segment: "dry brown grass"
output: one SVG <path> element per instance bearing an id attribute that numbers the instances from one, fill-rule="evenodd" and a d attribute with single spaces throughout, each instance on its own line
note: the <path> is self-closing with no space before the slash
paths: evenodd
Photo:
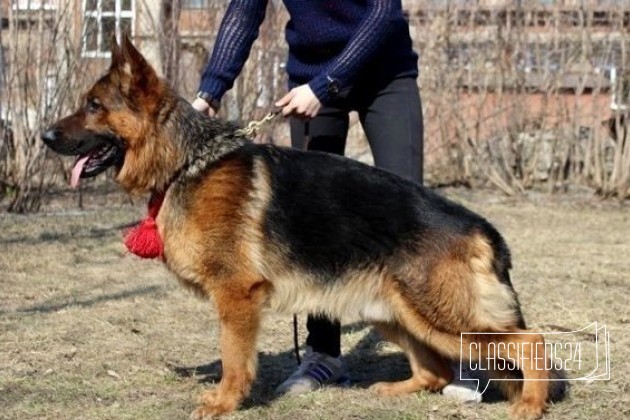
<path id="1" fill-rule="evenodd" d="M 48 213 L 29 216 L 0 214 L 0 418 L 101 419 L 184 419 L 193 408 L 196 394 L 219 379 L 216 316 L 212 306 L 181 289 L 169 273 L 157 262 L 140 260 L 126 254 L 121 241 L 121 228 L 142 216 L 143 205 L 132 205 L 124 196 L 91 196 L 83 211 L 64 210 L 58 199 L 47 203 Z M 570 398 L 552 408 L 548 418 L 630 418 L 628 379 L 630 350 L 629 324 L 630 214 L 626 205 L 596 202 L 584 197 L 509 199 L 481 192 L 454 190 L 447 194 L 489 217 L 505 235 L 514 253 L 513 279 L 530 325 L 543 328 L 550 323 L 576 329 L 596 320 L 607 325 L 611 334 L 612 381 L 574 384 Z M 260 340 L 260 373 L 251 397 L 233 419 L 381 419 L 506 418 L 506 404 L 459 405 L 438 395 L 420 394 L 394 399 L 375 398 L 365 387 L 377 379 L 405 377 L 408 369 L 402 357 L 389 346 L 381 344 L 362 324 L 344 328 L 343 350 L 356 386 L 350 389 L 330 389 L 300 397 L 273 399 L 272 391 L 295 366 L 292 350 L 291 318 L 268 315 Z"/>

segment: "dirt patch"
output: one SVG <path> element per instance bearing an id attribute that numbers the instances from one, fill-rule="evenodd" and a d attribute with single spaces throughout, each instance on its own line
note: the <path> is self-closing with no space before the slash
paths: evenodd
<path id="1" fill-rule="evenodd" d="M 159 262 L 140 260 L 125 253 L 120 232 L 144 213 L 142 202 L 111 193 L 85 197 L 83 209 L 69 209 L 65 192 L 48 200 L 46 213 L 29 216 L 0 214 L 0 396 L 1 418 L 102 419 L 185 419 L 194 406 L 196 396 L 219 379 L 217 320 L 212 305 L 185 292 Z M 630 371 L 629 307 L 630 285 L 630 212 L 627 206 L 580 197 L 552 198 L 534 195 L 526 199 L 509 199 L 478 191 L 450 190 L 446 194 L 486 216 L 502 231 L 512 249 L 514 264 L 512 276 L 530 327 L 547 329 L 554 325 L 574 330 L 595 321 L 607 324 L 611 339 L 612 379 L 607 382 L 574 382 L 569 399 L 551 408 L 549 418 L 630 418 L 628 375 Z M 295 368 L 290 317 L 268 314 L 259 342 L 260 358 L 259 377 L 245 406 L 230 418 L 241 419 L 326 419 L 379 419 L 506 418 L 506 402 L 465 406 L 427 392 L 393 399 L 376 398 L 365 388 L 376 380 L 404 378 L 409 372 L 405 361 L 395 348 L 384 343 L 366 327 L 357 323 L 343 328 L 343 351 L 355 385 L 348 389 L 330 389 L 300 397 L 273 399 L 273 389 Z M 305 327 L 299 328 L 303 343 Z"/>

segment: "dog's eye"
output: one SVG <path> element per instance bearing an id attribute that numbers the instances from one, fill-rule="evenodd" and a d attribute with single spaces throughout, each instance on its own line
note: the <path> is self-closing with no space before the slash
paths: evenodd
<path id="1" fill-rule="evenodd" d="M 91 112 L 95 112 L 101 109 L 102 109 L 102 104 L 99 99 L 95 98 L 90 98 L 92 99 L 89 99 L 86 106 L 88 111 Z"/>

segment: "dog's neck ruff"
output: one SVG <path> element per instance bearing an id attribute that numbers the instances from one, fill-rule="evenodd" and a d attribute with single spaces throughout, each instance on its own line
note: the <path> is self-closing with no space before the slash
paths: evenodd
<path id="1" fill-rule="evenodd" d="M 178 118 L 162 123 L 170 126 L 173 131 L 176 143 L 186 152 L 184 165 L 174 173 L 163 190 L 153 192 L 148 204 L 148 215 L 125 234 L 124 242 L 130 252 L 142 258 L 156 258 L 165 259 L 163 242 L 157 228 L 156 220 L 164 199 L 166 192 L 171 185 L 183 183 L 187 179 L 196 178 L 215 162 L 219 161 L 224 156 L 248 143 L 250 140 L 240 133 L 235 125 L 206 117 L 194 109 L 186 102 L 181 97 L 177 105 L 183 109 Z M 167 115 L 174 115 L 171 111 Z"/>
<path id="2" fill-rule="evenodd" d="M 240 127 L 233 123 L 213 118 L 209 118 L 193 108 L 187 101 L 180 99 L 177 105 L 181 112 L 171 114 L 175 116 L 168 121 L 172 132 L 172 137 L 184 153 L 184 164 L 171 180 L 175 183 L 184 180 L 193 179 L 197 177 L 216 162 L 235 150 L 250 142 L 249 138 L 240 132 Z"/>
<path id="3" fill-rule="evenodd" d="M 176 177 L 176 180 L 196 178 L 207 169 L 222 158 L 237 149 L 250 142 L 247 138 L 234 132 L 217 134 L 210 140 L 191 147 L 191 153 L 187 162 Z"/>
<path id="4" fill-rule="evenodd" d="M 164 250 L 164 246 L 157 227 L 156 220 L 168 189 L 173 182 L 181 182 L 183 178 L 196 177 L 202 170 L 225 154 L 243 145 L 245 140 L 236 136 L 232 136 L 222 148 L 219 142 L 219 147 L 215 146 L 211 151 L 207 151 L 205 157 L 203 154 L 190 162 L 178 171 L 163 191 L 154 191 L 149 199 L 147 216 L 125 234 L 124 242 L 128 250 L 132 253 L 142 258 L 151 259 L 159 258 L 165 261 Z"/>
<path id="5" fill-rule="evenodd" d="M 161 208 L 165 196 L 165 192 L 154 192 L 151 196 L 148 205 L 148 213 L 145 218 L 125 234 L 124 242 L 128 250 L 132 253 L 142 258 L 159 258 L 164 260 L 164 249 L 163 242 L 160 236 L 157 228 L 156 219 Z"/>

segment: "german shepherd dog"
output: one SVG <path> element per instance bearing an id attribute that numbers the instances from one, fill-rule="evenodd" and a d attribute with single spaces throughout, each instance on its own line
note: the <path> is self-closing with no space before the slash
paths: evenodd
<path id="1" fill-rule="evenodd" d="M 410 361 L 412 376 L 400 382 L 376 382 L 370 389 L 381 395 L 396 395 L 424 390 L 439 391 L 454 378 L 448 362 L 460 359 L 460 348 L 474 345 L 478 352 L 464 352 L 464 359 L 504 358 L 512 370 L 490 369 L 491 378 L 522 380 L 501 382 L 506 395 L 513 401 L 510 413 L 519 418 L 540 418 L 553 389 L 552 374 L 535 354 L 543 355 L 544 337 L 527 332 L 517 296 L 509 278 L 510 253 L 500 233 L 485 219 L 421 186 L 384 171 L 335 155 L 253 144 L 231 124 L 204 116 L 173 91 L 126 38 L 119 45 L 113 41 L 111 68 L 89 90 L 80 109 L 51 126 L 42 135 L 43 141 L 59 154 L 79 156 L 73 172 L 73 182 L 96 175 L 113 166 L 118 184 L 132 194 L 165 194 L 156 222 L 163 244 L 163 261 L 185 286 L 214 301 L 220 320 L 220 342 L 223 373 L 217 389 L 204 392 L 191 418 L 200 419 L 234 411 L 249 393 L 255 377 L 257 361 L 256 341 L 263 308 L 289 313 L 317 313 L 345 321 L 363 320 L 374 325 L 384 338 L 400 346 Z M 492 350 L 501 346 L 513 349 L 510 359 Z"/>

